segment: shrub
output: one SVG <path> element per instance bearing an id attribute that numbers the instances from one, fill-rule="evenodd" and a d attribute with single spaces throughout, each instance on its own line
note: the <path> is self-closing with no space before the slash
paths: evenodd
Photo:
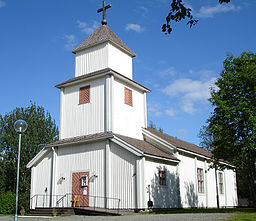
<path id="1" fill-rule="evenodd" d="M 16 195 L 10 191 L 8 191 L 8 192 L 0 194 L 0 214 L 14 214 L 15 212 L 15 205 Z"/>

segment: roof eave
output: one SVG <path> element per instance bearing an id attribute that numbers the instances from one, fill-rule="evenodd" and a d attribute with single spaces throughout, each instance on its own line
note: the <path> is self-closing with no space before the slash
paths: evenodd
<path id="1" fill-rule="evenodd" d="M 178 163 L 181 161 L 178 159 L 176 160 L 168 158 L 157 156 L 149 154 L 145 154 L 144 152 L 144 156 L 147 157 L 155 159 L 168 161 L 171 162 Z"/>
<path id="2" fill-rule="evenodd" d="M 107 69 L 106 69 L 101 70 L 106 72 L 102 73 L 96 74 L 88 77 L 87 78 L 85 74 L 83 78 L 81 74 L 81 79 L 74 79 L 74 81 L 65 83 L 65 82 L 55 85 L 56 88 L 61 89 L 61 88 L 75 84 L 86 81 L 96 78 L 98 78 L 104 76 L 108 74 L 111 74 L 120 79 L 121 79 L 127 83 L 147 93 L 151 91 L 151 90 L 140 84 L 132 80 L 109 68 Z M 91 74 L 90 72 L 88 75 Z"/>
<path id="3" fill-rule="evenodd" d="M 112 135 L 107 135 L 105 136 L 100 137 L 85 139 L 83 140 L 73 141 L 62 143 L 53 143 L 46 146 L 47 147 L 55 146 L 54 147 L 66 146 L 74 144 L 78 144 L 87 143 L 98 141 L 99 141 L 111 138 L 114 136 Z"/>
<path id="4" fill-rule="evenodd" d="M 85 46 L 78 48 L 73 49 L 72 52 L 73 53 L 75 54 L 86 49 L 91 48 L 100 44 L 102 44 L 106 42 L 110 42 L 111 43 L 117 47 L 121 50 L 123 51 L 132 57 L 136 57 L 136 55 L 130 48 L 129 50 L 131 51 L 129 51 L 123 47 L 122 47 L 113 41 L 109 39 L 105 40 L 103 40 L 99 42 Z"/>

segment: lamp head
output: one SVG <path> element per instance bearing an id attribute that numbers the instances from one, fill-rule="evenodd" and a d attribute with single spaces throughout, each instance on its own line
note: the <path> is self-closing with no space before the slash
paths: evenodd
<path id="1" fill-rule="evenodd" d="M 24 133 L 26 130 L 28 126 L 28 124 L 23 120 L 17 120 L 14 124 L 15 131 L 20 134 L 20 133 Z"/>

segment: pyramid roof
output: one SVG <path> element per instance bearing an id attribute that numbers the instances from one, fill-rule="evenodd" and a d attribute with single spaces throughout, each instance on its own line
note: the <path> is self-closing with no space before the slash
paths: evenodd
<path id="1" fill-rule="evenodd" d="M 76 54 L 78 52 L 84 49 L 100 44 L 100 43 L 109 42 L 113 43 L 116 46 L 120 48 L 133 57 L 135 57 L 136 56 L 134 52 L 130 49 L 129 49 L 125 43 L 118 38 L 116 34 L 114 34 L 108 26 L 104 25 L 103 25 L 96 30 L 88 37 L 82 42 L 74 49 L 71 51 Z"/>

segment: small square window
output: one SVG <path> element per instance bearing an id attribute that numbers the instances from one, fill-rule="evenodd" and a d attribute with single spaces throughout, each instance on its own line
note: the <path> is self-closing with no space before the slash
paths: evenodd
<path id="1" fill-rule="evenodd" d="M 90 85 L 87 86 L 83 87 L 82 86 L 79 90 L 79 104 L 89 103 L 90 101 Z"/>
<path id="2" fill-rule="evenodd" d="M 131 106 L 133 106 L 132 92 L 133 91 L 127 88 L 123 89 L 125 90 L 125 104 L 127 104 Z"/>
<path id="3" fill-rule="evenodd" d="M 159 170 L 159 185 L 166 185 L 166 171 L 164 170 Z"/>

